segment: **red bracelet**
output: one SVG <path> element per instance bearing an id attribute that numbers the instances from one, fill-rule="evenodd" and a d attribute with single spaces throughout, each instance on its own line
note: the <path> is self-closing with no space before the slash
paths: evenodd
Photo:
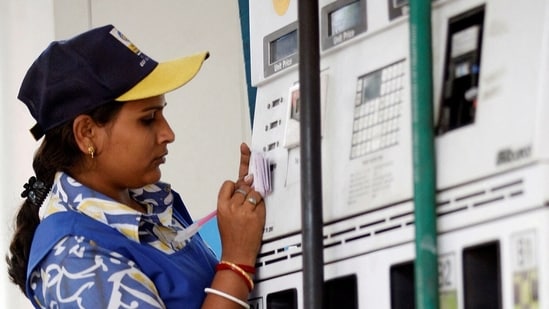
<path id="1" fill-rule="evenodd" d="M 219 262 L 222 264 L 224 263 L 231 264 L 235 265 L 239 267 L 247 273 L 251 274 L 255 274 L 256 272 L 256 268 L 253 266 L 242 264 L 235 264 L 230 262 L 224 261 Z"/>
<path id="2" fill-rule="evenodd" d="M 243 279 L 247 286 L 250 292 L 253 290 L 254 286 L 253 280 L 252 279 L 248 273 L 238 265 L 230 262 L 225 261 L 221 261 L 216 267 L 217 272 L 218 271 L 225 270 L 230 270 L 241 277 Z"/>
<path id="3" fill-rule="evenodd" d="M 239 264 L 235 264 L 239 267 L 246 272 L 251 274 L 255 274 L 256 270 L 255 267 L 249 265 Z"/>

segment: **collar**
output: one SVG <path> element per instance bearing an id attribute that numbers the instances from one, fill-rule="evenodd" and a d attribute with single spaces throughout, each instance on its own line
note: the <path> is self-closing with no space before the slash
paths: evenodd
<path id="1" fill-rule="evenodd" d="M 51 191 L 40 209 L 40 217 L 43 219 L 54 213 L 62 211 L 77 211 L 106 224 L 116 229 L 129 238 L 139 242 L 139 226 L 146 221 L 172 229 L 173 197 L 170 184 L 160 182 L 130 191 L 131 196 L 138 202 L 147 206 L 147 215 L 133 209 L 83 185 L 64 172 L 57 172 Z"/>

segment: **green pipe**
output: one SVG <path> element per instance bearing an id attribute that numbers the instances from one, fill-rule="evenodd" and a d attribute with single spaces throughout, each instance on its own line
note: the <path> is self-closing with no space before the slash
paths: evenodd
<path id="1" fill-rule="evenodd" d="M 436 210 L 436 165 L 434 149 L 433 107 L 431 35 L 431 0 L 410 0 L 409 26 L 410 34 L 411 87 L 412 121 L 414 197 L 415 233 L 415 249 L 416 253 L 415 268 L 415 285 L 416 309 L 434 309 L 439 308 L 438 282 L 437 243 Z"/>

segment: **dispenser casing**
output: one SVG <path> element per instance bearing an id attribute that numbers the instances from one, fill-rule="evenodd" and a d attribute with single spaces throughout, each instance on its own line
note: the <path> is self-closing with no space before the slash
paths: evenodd
<path id="1" fill-rule="evenodd" d="M 479 282 L 497 292 L 498 297 L 487 301 L 499 308 L 511 308 L 525 302 L 535 308 L 549 306 L 546 292 L 548 251 L 543 244 L 547 243 L 548 209 L 549 110 L 547 87 L 549 68 L 549 2 L 540 0 L 524 3 L 506 0 L 439 0 L 432 2 L 433 116 L 436 156 L 439 281 L 442 308 L 466 308 L 483 305 L 473 291 Z M 400 308 L 396 295 L 409 295 L 413 287 L 414 233 L 412 144 L 411 83 L 419 81 L 410 70 L 410 39 L 407 1 L 321 0 L 319 6 L 321 66 L 322 154 L 325 282 L 328 291 L 335 291 L 350 302 L 347 308 Z M 302 308 L 302 255 L 300 189 L 299 104 L 297 2 L 291 1 L 250 1 L 250 19 L 252 83 L 257 89 L 252 140 L 252 150 L 261 151 L 269 161 L 274 191 L 266 197 L 267 217 L 263 245 L 257 263 L 256 289 L 249 299 L 254 308 Z M 488 283 L 478 278 L 482 263 L 498 266 L 486 275 Z M 325 294 L 328 309 L 337 306 L 330 293 Z"/>

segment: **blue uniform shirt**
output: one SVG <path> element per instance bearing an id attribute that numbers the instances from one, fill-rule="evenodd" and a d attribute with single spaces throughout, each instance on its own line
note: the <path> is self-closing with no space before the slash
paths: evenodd
<path id="1" fill-rule="evenodd" d="M 64 173 L 58 173 L 51 191 L 41 210 L 42 220 L 35 234 L 32 246 L 27 276 L 27 295 L 36 308 L 200 308 L 205 296 L 203 290 L 209 286 L 214 275 L 217 260 L 209 247 L 196 234 L 189 242 L 179 243 L 174 240 L 177 233 L 193 222 L 178 194 L 170 189 L 167 184 L 159 183 L 132 191 L 132 198 L 147 206 L 147 215 L 138 212 L 82 185 Z"/>

